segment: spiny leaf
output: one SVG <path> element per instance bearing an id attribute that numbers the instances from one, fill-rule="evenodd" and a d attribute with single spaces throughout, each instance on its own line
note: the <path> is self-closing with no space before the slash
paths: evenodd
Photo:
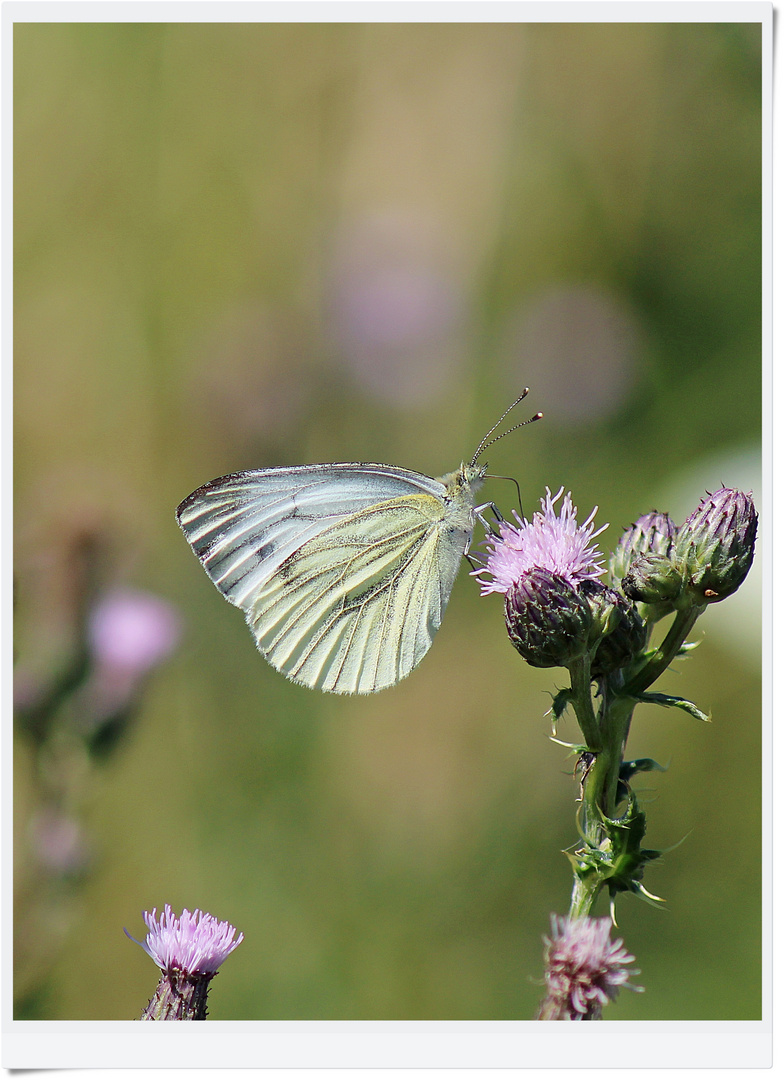
<path id="1" fill-rule="evenodd" d="M 642 693 L 636 696 L 640 702 L 656 704 L 665 707 L 676 707 L 686 712 L 695 718 L 705 722 L 711 722 L 711 715 L 703 712 L 692 702 L 680 697 L 659 693 Z"/>

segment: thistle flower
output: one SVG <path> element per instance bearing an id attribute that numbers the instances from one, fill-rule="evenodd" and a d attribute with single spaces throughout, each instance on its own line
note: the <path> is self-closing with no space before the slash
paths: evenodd
<path id="1" fill-rule="evenodd" d="M 126 673 L 130 677 L 139 678 L 167 658 L 177 646 L 181 631 L 181 621 L 177 612 L 167 601 L 153 594 L 139 590 L 116 589 L 103 596 L 94 607 L 89 617 L 89 641 L 93 658 L 99 666 Z"/>
<path id="2" fill-rule="evenodd" d="M 595 529 L 593 521 L 597 511 L 596 507 L 582 525 L 577 525 L 577 511 L 568 492 L 564 497 L 560 512 L 556 514 L 555 505 L 564 493 L 562 486 L 554 497 L 547 487 L 545 498 L 541 499 L 542 512 L 534 512 L 531 523 L 515 514 L 517 526 L 502 521 L 499 526 L 500 537 L 487 537 L 486 544 L 489 554 L 480 556 L 485 564 L 471 572 L 479 579 L 482 595 L 498 592 L 505 593 L 530 570 L 536 567 L 557 575 L 573 586 L 584 580 L 597 580 L 604 570 L 601 566 L 602 556 L 593 541 L 608 525 Z"/>
<path id="3" fill-rule="evenodd" d="M 125 930 L 126 935 L 142 947 L 161 969 L 162 976 L 155 994 L 142 1015 L 144 1020 L 198 1020 L 206 1018 L 206 1001 L 209 983 L 225 960 L 244 939 L 241 932 L 235 940 L 236 928 L 226 922 L 219 922 L 212 916 L 197 909 L 192 913 L 185 908 L 178 918 L 167 903 L 160 919 L 156 919 L 156 909 L 142 914 L 149 931 L 144 942 L 137 941 Z"/>
<path id="4" fill-rule="evenodd" d="M 562 486 L 554 497 L 549 490 L 541 501 L 542 511 L 534 513 L 531 523 L 515 515 L 518 526 L 500 522 L 500 537 L 488 536 L 485 543 L 488 553 L 479 557 L 484 564 L 472 572 L 478 578 L 483 596 L 498 591 L 506 595 L 505 610 L 508 633 L 513 645 L 528 662 L 537 667 L 565 666 L 586 651 L 594 622 L 591 608 L 577 590 L 581 583 L 595 582 L 603 572 L 599 550 L 591 541 L 606 527 L 596 530 L 593 525 L 596 508 L 581 526 L 577 522 L 577 514 L 569 493 L 565 495 L 560 511 L 556 513 L 555 505 L 564 493 Z"/>
<path id="5" fill-rule="evenodd" d="M 88 641 L 91 663 L 88 679 L 79 692 L 77 725 L 93 751 L 105 750 L 113 745 L 126 727 L 150 672 L 168 658 L 178 645 L 181 634 L 181 619 L 177 610 L 163 598 L 149 592 L 119 588 L 105 593 L 97 602 L 90 613 L 88 623 Z"/>
<path id="6" fill-rule="evenodd" d="M 722 600 L 736 591 L 747 575 L 753 560 L 758 516 L 751 496 L 734 489 L 722 488 L 707 495 L 678 531 L 674 546 L 674 557 L 682 563 L 690 585 L 689 592 L 702 604 Z"/>
<path id="7" fill-rule="evenodd" d="M 540 1008 L 537 1020 L 599 1020 L 604 1006 L 616 999 L 622 986 L 638 992 L 644 989 L 628 983 L 629 976 L 638 972 L 625 966 L 634 961 L 634 957 L 626 951 L 622 940 L 610 941 L 612 922 L 610 918 L 581 918 L 573 919 L 551 915 L 551 937 L 545 937 L 545 980 L 548 993 Z"/>

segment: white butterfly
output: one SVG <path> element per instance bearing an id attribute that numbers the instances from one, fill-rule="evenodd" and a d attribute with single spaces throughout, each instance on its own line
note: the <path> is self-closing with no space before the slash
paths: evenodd
<path id="1" fill-rule="evenodd" d="M 498 424 L 528 392 L 527 388 L 484 437 L 471 461 L 439 479 L 383 464 L 345 463 L 269 468 L 232 474 L 211 481 L 190 494 L 177 508 L 177 521 L 210 578 L 228 601 L 243 610 L 259 650 L 272 665 L 296 683 L 335 693 L 361 694 L 381 690 L 403 680 L 425 656 L 439 627 L 463 555 L 468 555 L 475 519 L 494 504 L 474 505 L 475 494 L 485 479 L 486 466 L 475 463 Z"/>

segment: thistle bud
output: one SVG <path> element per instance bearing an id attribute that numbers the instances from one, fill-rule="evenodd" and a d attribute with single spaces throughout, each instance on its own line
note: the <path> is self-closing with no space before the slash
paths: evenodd
<path id="1" fill-rule="evenodd" d="M 666 605 L 671 611 L 684 588 L 684 574 L 677 562 L 665 555 L 650 553 L 635 557 L 622 581 L 623 592 L 632 600 L 652 605 Z"/>
<path id="2" fill-rule="evenodd" d="M 734 489 L 722 488 L 704 498 L 678 531 L 674 546 L 674 555 L 683 565 L 690 596 L 699 604 L 717 602 L 734 593 L 746 577 L 753 561 L 758 516 L 751 496 Z"/>
<path id="3" fill-rule="evenodd" d="M 626 665 L 646 646 L 646 630 L 642 619 L 631 601 L 615 590 L 597 582 L 583 582 L 578 589 L 588 602 L 594 615 L 593 640 L 598 642 L 592 663 L 591 672 L 594 676 L 610 673 Z"/>
<path id="4" fill-rule="evenodd" d="M 610 558 L 608 566 L 611 585 L 618 587 L 628 572 L 631 564 L 637 556 L 651 553 L 666 556 L 670 554 L 677 527 L 668 514 L 654 510 L 641 516 L 636 522 L 625 530 L 615 551 Z"/>
<path id="5" fill-rule="evenodd" d="M 506 595 L 505 610 L 507 629 L 512 644 L 528 663 L 536 667 L 566 666 L 586 651 L 593 624 L 593 617 L 590 605 L 563 576 L 535 567 L 521 576 L 509 589 Z"/>

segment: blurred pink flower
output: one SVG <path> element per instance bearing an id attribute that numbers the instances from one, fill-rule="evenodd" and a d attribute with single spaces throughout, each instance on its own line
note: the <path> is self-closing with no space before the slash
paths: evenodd
<path id="1" fill-rule="evenodd" d="M 97 664 L 138 677 L 150 670 L 169 656 L 178 645 L 181 634 L 181 619 L 174 607 L 162 598 L 148 592 L 126 589 L 116 589 L 104 595 L 95 605 L 89 619 L 89 640 L 92 653 Z"/>
<path id="2" fill-rule="evenodd" d="M 53 806 L 44 806 L 31 820 L 29 830 L 32 848 L 40 865 L 50 872 L 57 875 L 68 875 L 78 873 L 87 867 L 90 856 L 89 849 L 81 826 L 75 819 Z"/>
<path id="3" fill-rule="evenodd" d="M 629 975 L 639 973 L 627 967 L 635 958 L 626 951 L 622 939 L 611 941 L 612 920 L 608 918 L 579 918 L 574 920 L 553 915 L 551 937 L 545 937 L 545 979 L 549 994 L 540 1011 L 539 1019 L 558 1020 L 600 1020 L 603 1007 L 616 999 L 622 986 L 637 991 L 643 988 L 629 984 Z"/>
<path id="4" fill-rule="evenodd" d="M 333 329 L 345 366 L 366 391 L 380 399 L 404 406 L 423 402 L 440 394 L 462 365 L 467 314 L 464 292 L 447 254 L 448 245 L 429 216 L 420 219 L 410 208 L 395 212 L 378 213 L 356 221 L 339 235 L 332 273 L 331 310 Z"/>

